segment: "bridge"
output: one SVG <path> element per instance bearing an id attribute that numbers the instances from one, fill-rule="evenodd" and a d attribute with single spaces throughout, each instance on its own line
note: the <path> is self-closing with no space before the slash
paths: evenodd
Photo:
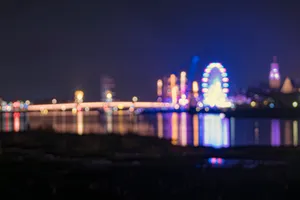
<path id="1" fill-rule="evenodd" d="M 80 109 L 95 109 L 112 108 L 116 107 L 120 109 L 124 109 L 132 107 L 137 108 L 151 108 L 155 109 L 155 108 L 159 109 L 164 108 L 168 109 L 169 108 L 174 108 L 174 105 L 170 103 L 158 102 L 137 102 L 125 101 L 121 101 L 119 102 L 92 102 L 72 103 L 67 103 L 47 104 L 43 104 L 29 105 L 27 111 L 41 111 L 45 110 L 52 111 L 56 110 L 56 111 L 60 110 L 62 111 L 67 110 L 71 110 L 75 108 Z"/>

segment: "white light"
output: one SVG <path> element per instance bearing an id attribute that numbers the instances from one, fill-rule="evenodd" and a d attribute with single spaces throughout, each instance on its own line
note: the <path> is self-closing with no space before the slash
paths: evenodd
<path id="1" fill-rule="evenodd" d="M 57 100 L 56 99 L 52 99 L 52 104 L 56 104 L 57 102 Z"/>
<path id="2" fill-rule="evenodd" d="M 292 104 L 294 108 L 298 107 L 298 104 L 295 100 Z"/>
<path id="3" fill-rule="evenodd" d="M 132 99 L 133 102 L 137 102 L 138 100 L 138 99 L 135 95 Z"/>

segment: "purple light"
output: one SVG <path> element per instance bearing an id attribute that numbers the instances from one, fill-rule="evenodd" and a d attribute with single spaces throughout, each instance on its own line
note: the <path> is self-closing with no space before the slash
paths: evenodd
<path id="1" fill-rule="evenodd" d="M 271 145 L 274 146 L 280 146 L 280 121 L 278 120 L 271 120 Z"/>

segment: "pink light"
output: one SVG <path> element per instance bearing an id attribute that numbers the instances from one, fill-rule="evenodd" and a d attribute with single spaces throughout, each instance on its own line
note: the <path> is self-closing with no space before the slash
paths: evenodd
<path id="1" fill-rule="evenodd" d="M 220 165 L 223 161 L 223 159 L 219 158 L 217 158 L 217 161 Z"/>
<path id="2" fill-rule="evenodd" d="M 208 78 L 202 78 L 202 82 L 208 82 Z"/>
<path id="3" fill-rule="evenodd" d="M 217 160 L 216 158 L 211 158 L 211 163 L 214 164 L 218 161 Z"/>
<path id="4" fill-rule="evenodd" d="M 226 93 L 230 92 L 229 91 L 229 89 L 227 88 L 223 88 L 223 92 Z"/>
<path id="5" fill-rule="evenodd" d="M 207 68 L 205 70 L 206 73 L 210 73 L 211 71 L 211 69 Z"/>
<path id="6" fill-rule="evenodd" d="M 20 102 L 16 101 L 18 102 L 14 102 L 13 104 L 13 108 L 14 106 L 15 108 L 20 106 Z"/>
<path id="7" fill-rule="evenodd" d="M 223 78 L 222 79 L 223 82 L 228 82 L 230 80 L 226 77 L 225 77 Z"/>
<path id="8" fill-rule="evenodd" d="M 203 88 L 202 91 L 204 93 L 206 93 L 208 90 L 208 88 Z"/>

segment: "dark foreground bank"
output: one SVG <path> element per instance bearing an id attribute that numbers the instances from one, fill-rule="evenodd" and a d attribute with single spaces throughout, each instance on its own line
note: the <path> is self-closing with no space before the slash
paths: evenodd
<path id="1" fill-rule="evenodd" d="M 183 147 L 177 147 L 172 145 L 167 141 L 149 137 L 108 135 L 91 135 L 81 136 L 70 134 L 60 134 L 36 132 L 28 132 L 24 133 L 0 133 L 1 146 L 0 169 L 0 187 L 1 195 L 11 198 L 24 198 L 31 197 L 59 199 L 65 197 L 79 197 L 87 199 L 97 198 L 106 199 L 167 199 L 172 198 L 190 199 L 194 198 L 209 199 L 287 199 L 298 191 L 300 176 L 299 152 L 298 148 L 243 147 L 231 149 L 219 149 Z M 223 162 L 218 164 L 212 164 L 210 157 Z M 231 165 L 222 165 L 226 163 L 230 164 L 234 159 L 235 163 Z"/>

